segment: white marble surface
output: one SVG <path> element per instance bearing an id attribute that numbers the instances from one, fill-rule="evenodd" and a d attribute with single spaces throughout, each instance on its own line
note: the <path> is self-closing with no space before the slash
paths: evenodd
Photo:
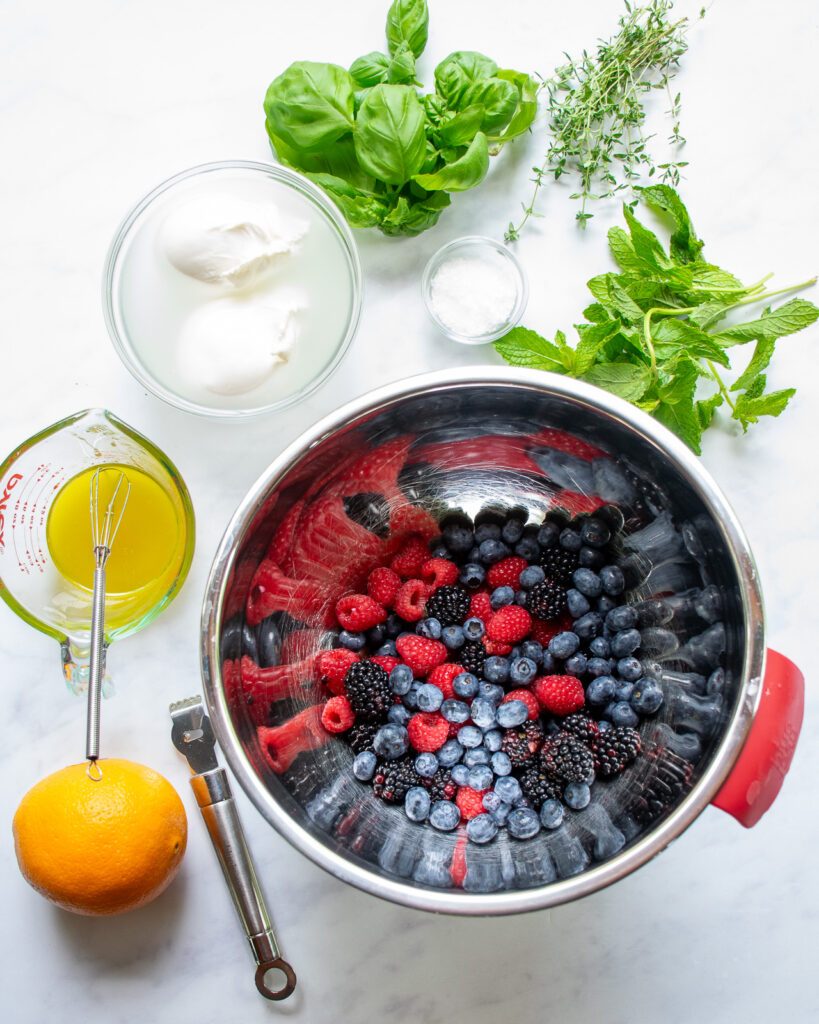
<path id="1" fill-rule="evenodd" d="M 491 352 L 455 346 L 437 337 L 425 319 L 417 286 L 424 261 L 442 242 L 468 231 L 501 234 L 542 146 L 542 133 L 504 153 L 481 189 L 459 198 L 437 228 L 413 242 L 359 235 L 367 288 L 363 320 L 352 350 L 336 376 L 298 410 L 243 426 L 206 422 L 167 408 L 134 384 L 108 344 L 100 309 L 99 276 L 111 232 L 132 202 L 165 176 L 201 161 L 231 157 L 268 158 L 260 106 L 267 82 L 293 58 L 349 60 L 381 44 L 385 0 L 291 4 L 202 0 L 61 3 L 12 1 L 3 5 L 2 183 L 0 452 L 66 413 L 105 404 L 168 450 L 188 481 L 198 513 L 199 545 L 189 581 L 176 605 L 147 631 L 115 647 L 110 660 L 120 693 L 104 707 L 104 750 L 152 764 L 178 785 L 190 812 L 190 848 L 179 879 L 155 905 L 120 919 L 88 920 L 56 911 L 26 886 L 16 869 L 9 825 L 16 802 L 32 782 L 83 753 L 83 708 L 61 685 L 56 646 L 0 607 L 0 662 L 7 705 L 2 741 L 0 1019 L 7 1023 L 266 1022 L 280 1015 L 302 1021 L 401 1024 L 550 1020 L 680 1024 L 817 1020 L 819 1014 L 815 969 L 819 897 L 816 876 L 817 701 L 813 692 L 815 577 L 819 557 L 817 461 L 812 441 L 819 424 L 818 329 L 783 342 L 770 374 L 774 386 L 800 385 L 788 414 L 740 438 L 730 429 L 711 431 L 703 455 L 745 523 L 766 587 L 770 642 L 810 669 L 807 718 L 791 776 L 772 812 L 750 833 L 711 809 L 663 856 L 608 891 L 551 912 L 500 920 L 439 919 L 377 901 L 326 876 L 278 837 L 240 796 L 245 823 L 285 950 L 301 976 L 299 999 L 278 1008 L 255 995 L 250 959 L 169 737 L 167 703 L 198 690 L 198 609 L 211 556 L 229 513 L 272 455 L 320 414 L 382 382 L 431 368 L 494 359 Z M 752 280 L 774 269 L 783 284 L 816 272 L 816 4 L 722 1 L 694 28 L 681 80 L 690 175 L 684 190 L 712 258 Z M 575 52 L 611 27 L 621 8 L 615 0 L 549 1 L 433 0 L 433 29 L 423 75 L 451 48 L 482 48 L 506 65 L 549 72 L 565 49 Z M 584 281 L 606 265 L 603 216 L 584 237 L 575 231 L 563 189 L 546 190 L 544 214 L 518 247 L 533 286 L 527 323 L 548 332 L 570 325 L 585 303 Z"/>

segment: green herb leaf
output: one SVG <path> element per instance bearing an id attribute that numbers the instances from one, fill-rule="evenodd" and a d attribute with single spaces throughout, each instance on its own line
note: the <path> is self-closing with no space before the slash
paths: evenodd
<path id="1" fill-rule="evenodd" d="M 390 55 L 395 55 L 402 44 L 406 44 L 416 59 L 420 57 L 427 43 L 428 33 L 429 14 L 426 0 L 394 0 L 387 14 L 386 33 Z"/>
<path id="2" fill-rule="evenodd" d="M 608 363 L 595 365 L 582 375 L 582 379 L 598 386 L 628 401 L 634 402 L 643 396 L 651 383 L 651 374 L 648 367 L 627 363 Z"/>
<path id="3" fill-rule="evenodd" d="M 501 339 L 494 343 L 494 348 L 510 365 L 546 370 L 559 373 L 565 372 L 565 366 L 560 347 L 547 340 L 535 332 L 522 327 L 515 327 Z"/>
<path id="4" fill-rule="evenodd" d="M 534 79 L 524 73 L 508 69 L 501 69 L 496 72 L 494 77 L 512 83 L 516 88 L 518 95 L 517 108 L 514 115 L 500 134 L 491 134 L 490 143 L 496 149 L 527 131 L 531 126 L 537 113 L 537 100 L 538 86 Z"/>
<path id="5" fill-rule="evenodd" d="M 519 94 L 514 84 L 497 77 L 491 77 L 473 82 L 464 90 L 460 103 L 461 107 L 476 105 L 483 107 L 483 117 L 480 128 L 488 135 L 500 133 L 509 123 L 518 107 Z"/>
<path id="6" fill-rule="evenodd" d="M 354 138 L 356 154 L 362 167 L 376 178 L 391 185 L 402 185 L 418 173 L 424 161 L 426 150 L 425 120 L 423 108 L 414 89 L 406 85 L 380 84 L 372 88 L 361 105 L 357 118 Z"/>
<path id="7" fill-rule="evenodd" d="M 414 175 L 413 180 L 426 190 L 454 192 L 467 190 L 479 184 L 486 175 L 489 165 L 489 156 L 488 141 L 485 134 L 479 131 L 464 154 L 454 162 L 446 164 L 434 173 Z"/>
<path id="8" fill-rule="evenodd" d="M 763 337 L 757 343 L 752 357 L 745 370 L 730 387 L 730 391 L 746 391 L 767 367 L 775 349 L 776 339 L 769 337 Z"/>
<path id="9" fill-rule="evenodd" d="M 443 121 L 438 129 L 438 137 L 442 146 L 468 146 L 480 129 L 484 116 L 484 108 L 477 103 L 456 113 L 450 114 L 447 119 Z"/>
<path id="10" fill-rule="evenodd" d="M 749 424 L 757 422 L 758 418 L 763 415 L 778 417 L 784 410 L 795 393 L 795 389 L 791 388 L 749 398 L 747 394 L 740 395 L 735 404 L 734 418 L 740 421 L 745 431 Z"/>
<path id="11" fill-rule="evenodd" d="M 415 58 L 407 43 L 402 43 L 398 48 L 389 63 L 387 71 L 386 81 L 395 84 L 415 84 L 415 75 L 416 67 Z"/>
<path id="12" fill-rule="evenodd" d="M 725 351 L 715 338 L 697 327 L 683 320 L 674 318 L 666 318 L 656 323 L 652 329 L 652 340 L 657 358 L 664 360 L 671 360 L 678 356 L 685 354 L 710 360 L 726 367 L 730 365 Z"/>
<path id="13" fill-rule="evenodd" d="M 711 425 L 716 409 L 722 405 L 724 400 L 721 392 L 717 392 L 706 399 L 695 402 L 696 411 L 700 427 L 704 431 Z"/>
<path id="14" fill-rule="evenodd" d="M 618 275 L 607 273 L 592 279 L 586 284 L 593 296 L 608 310 L 617 314 L 628 324 L 642 320 L 643 311 L 632 298 L 622 283 Z"/>
<path id="15" fill-rule="evenodd" d="M 671 264 L 657 236 L 637 220 L 628 206 L 623 205 L 623 214 L 628 226 L 634 253 L 646 264 L 657 269 L 669 268 Z"/>
<path id="16" fill-rule="evenodd" d="M 296 62 L 269 85 L 264 104 L 269 132 L 281 139 L 294 150 L 313 153 L 330 146 L 353 129 L 353 80 L 346 70 L 336 65 L 310 62 Z"/>
<path id="17" fill-rule="evenodd" d="M 356 59 L 349 70 L 354 83 L 361 88 L 368 88 L 387 80 L 387 76 L 391 58 L 380 52 L 374 51 Z"/>
<path id="18" fill-rule="evenodd" d="M 494 61 L 482 54 L 474 51 L 456 51 L 439 63 L 435 70 L 436 90 L 450 109 L 460 110 L 469 105 L 463 98 L 467 90 L 473 83 L 492 77 L 498 69 Z"/>
<path id="19" fill-rule="evenodd" d="M 653 415 L 662 423 L 676 434 L 697 454 L 701 454 L 701 440 L 703 429 L 698 412 L 694 407 L 694 403 L 690 400 L 673 403 L 662 402 L 655 408 Z"/>
<path id="20" fill-rule="evenodd" d="M 688 211 L 676 191 L 668 185 L 659 184 L 635 189 L 641 198 L 652 208 L 664 212 L 671 218 L 675 229 L 671 234 L 670 243 L 671 256 L 683 264 L 697 260 L 704 244 L 696 235 Z"/>
<path id="21" fill-rule="evenodd" d="M 622 228 L 614 226 L 608 232 L 609 247 L 615 260 L 624 271 L 638 273 L 643 269 L 644 263 L 637 255 L 629 235 Z"/>
<path id="22" fill-rule="evenodd" d="M 819 317 L 819 309 L 808 301 L 799 298 L 795 298 L 774 310 L 766 309 L 759 319 L 727 328 L 715 335 L 722 344 L 739 344 L 763 338 L 778 338 L 795 333 L 814 323 Z"/>
<path id="23" fill-rule="evenodd" d="M 309 173 L 308 177 L 326 191 L 340 209 L 350 224 L 355 227 L 371 227 L 380 225 L 389 211 L 389 205 L 384 199 L 357 188 L 342 179 L 329 174 L 317 173 Z"/>

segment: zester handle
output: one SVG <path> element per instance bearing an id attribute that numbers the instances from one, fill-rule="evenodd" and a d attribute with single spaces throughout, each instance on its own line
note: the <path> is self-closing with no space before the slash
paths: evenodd
<path id="1" fill-rule="evenodd" d="M 276 1000 L 286 999 L 295 990 L 296 976 L 291 966 L 282 959 L 244 835 L 226 772 L 220 767 L 193 777 L 190 781 L 232 897 L 257 963 L 256 987 L 265 998 Z M 285 984 L 277 989 L 272 989 L 265 983 L 265 974 L 275 968 L 285 976 Z"/>
<path id="2" fill-rule="evenodd" d="M 100 711 L 102 684 L 104 669 L 104 626 L 106 591 L 106 572 L 104 562 L 95 568 L 93 587 L 92 620 L 90 643 L 90 667 L 88 693 L 86 743 L 86 759 L 94 763 L 99 757 Z"/>

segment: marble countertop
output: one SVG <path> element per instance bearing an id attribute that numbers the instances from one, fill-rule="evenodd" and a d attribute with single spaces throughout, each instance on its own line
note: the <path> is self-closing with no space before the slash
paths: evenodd
<path id="1" fill-rule="evenodd" d="M 463 233 L 502 234 L 544 144 L 541 130 L 497 159 L 484 186 L 458 198 L 435 229 L 410 242 L 358 234 L 367 290 L 360 330 L 342 367 L 310 400 L 282 415 L 238 426 L 191 418 L 145 393 L 120 364 L 106 336 L 100 305 L 101 266 L 113 229 L 132 203 L 162 179 L 190 165 L 221 158 L 269 159 L 260 106 L 267 82 L 294 58 L 350 60 L 381 45 L 386 0 L 301 4 L 198 0 L 29 4 L 18 0 L 4 6 L 2 164 L 0 453 L 67 413 L 103 404 L 165 448 L 190 486 L 198 517 L 198 549 L 183 595 L 150 629 L 113 647 L 109 662 L 119 693 L 103 708 L 104 749 L 153 765 L 177 785 L 190 813 L 189 849 L 179 879 L 157 903 L 120 919 L 85 919 L 55 910 L 24 883 L 16 868 L 9 824 L 19 798 L 36 779 L 82 755 L 85 709 L 62 685 L 57 647 L 0 607 L 0 664 L 7 703 L 2 742 L 0 1016 L 7 1024 L 173 1022 L 250 1024 L 282 1017 L 318 1024 L 343 1020 L 360 1024 L 488 1024 L 497 1020 L 674 1024 L 766 1024 L 775 1016 L 798 1024 L 819 1019 L 815 966 L 819 896 L 816 871 L 817 702 L 810 678 L 805 726 L 790 776 L 775 807 L 752 832 L 711 808 L 662 856 L 607 891 L 552 911 L 490 921 L 434 917 L 381 902 L 335 881 L 287 845 L 239 794 L 245 825 L 285 952 L 300 974 L 300 994 L 287 1005 L 266 1004 L 253 988 L 253 966 L 169 735 L 167 703 L 198 690 L 198 612 L 212 553 L 235 505 L 272 456 L 324 412 L 386 381 L 434 368 L 497 360 L 491 351 L 450 344 L 436 334 L 425 317 L 419 290 L 421 268 L 437 246 Z M 816 4 L 802 0 L 779 6 L 748 0 L 741 5 L 715 2 L 693 27 L 680 85 L 689 170 L 683 191 L 713 259 L 751 281 L 774 269 L 783 284 L 816 272 Z M 800 386 L 791 409 L 742 437 L 726 426 L 709 432 L 703 457 L 746 526 L 765 587 L 770 643 L 810 670 L 815 661 L 811 621 L 819 550 L 819 467 L 809 441 L 819 430 L 817 328 L 782 342 L 769 376 L 773 387 Z M 621 6 L 614 0 L 559 4 L 540 0 L 432 0 L 432 34 L 423 76 L 452 48 L 484 49 L 504 65 L 547 71 L 614 25 Z M 584 281 L 607 266 L 605 228 L 619 216 L 612 205 L 581 235 L 564 188 L 548 187 L 539 218 L 517 247 L 532 282 L 526 323 L 547 333 L 571 324 L 585 304 Z M 678 10 L 696 15 L 700 4 L 681 2 Z"/>

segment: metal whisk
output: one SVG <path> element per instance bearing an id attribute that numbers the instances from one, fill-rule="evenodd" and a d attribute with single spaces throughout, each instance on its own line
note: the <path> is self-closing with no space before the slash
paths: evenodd
<path id="1" fill-rule="evenodd" d="M 86 758 L 89 762 L 88 775 L 97 781 L 102 775 L 98 765 L 101 691 L 104 668 L 104 627 L 106 584 L 106 565 L 124 514 L 131 488 L 131 484 L 123 472 L 100 466 L 92 475 L 90 490 L 90 515 L 95 565 L 93 591 L 86 741 Z M 106 508 L 101 514 L 99 501 L 100 479 L 105 472 L 117 472 L 118 476 Z"/>

